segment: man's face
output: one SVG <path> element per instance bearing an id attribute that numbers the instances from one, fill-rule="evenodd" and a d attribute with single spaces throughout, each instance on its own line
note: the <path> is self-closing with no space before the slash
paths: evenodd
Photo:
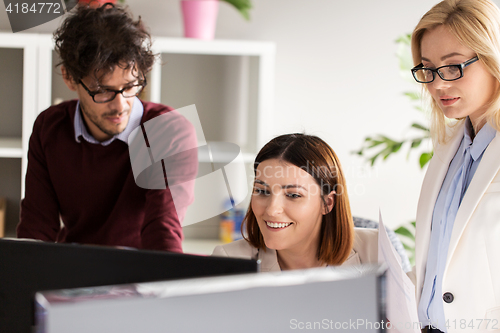
<path id="1" fill-rule="evenodd" d="M 117 94 L 113 100 L 105 103 L 95 103 L 92 98 L 80 83 L 72 81 L 68 87 L 76 91 L 80 100 L 80 106 L 84 120 L 90 132 L 95 139 L 102 142 L 124 131 L 128 123 L 135 97 L 124 98 L 122 94 Z M 86 77 L 81 80 L 90 91 L 95 92 L 104 89 L 120 90 L 138 83 L 138 79 L 132 74 L 132 68 L 124 69 L 116 65 L 115 68 L 101 79 L 99 85 L 90 77 Z"/>

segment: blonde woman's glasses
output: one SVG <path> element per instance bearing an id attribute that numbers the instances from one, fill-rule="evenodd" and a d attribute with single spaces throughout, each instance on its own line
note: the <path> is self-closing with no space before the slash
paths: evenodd
<path id="1" fill-rule="evenodd" d="M 425 68 L 422 63 L 411 69 L 412 74 L 416 81 L 420 83 L 429 83 L 435 81 L 435 74 L 437 73 L 440 78 L 445 81 L 452 81 L 457 80 L 463 77 L 464 68 L 477 61 L 478 61 L 478 57 L 477 56 L 460 64 L 452 65 L 447 65 L 436 68 Z"/>

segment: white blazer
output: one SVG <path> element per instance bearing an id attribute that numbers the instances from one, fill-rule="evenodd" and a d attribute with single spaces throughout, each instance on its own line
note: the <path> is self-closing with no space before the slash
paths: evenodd
<path id="1" fill-rule="evenodd" d="M 452 293 L 455 299 L 450 303 L 443 302 L 445 317 L 449 325 L 448 332 L 465 332 L 492 331 L 493 326 L 500 332 L 500 160 L 500 136 L 498 132 L 487 148 L 458 210 L 452 232 L 443 279 L 442 291 Z M 449 142 L 444 145 L 437 145 L 423 182 L 417 210 L 416 227 L 416 267 L 415 265 L 417 304 L 419 303 L 424 280 L 429 247 L 432 217 L 435 203 L 450 164 L 461 142 L 465 122 L 456 126 Z M 485 329 L 488 322 L 488 330 Z"/>
<path id="2" fill-rule="evenodd" d="M 268 248 L 264 251 L 260 251 L 252 246 L 244 239 L 227 244 L 218 246 L 214 250 L 212 256 L 218 256 L 233 257 L 251 259 L 261 259 L 261 272 L 265 272 L 280 271 L 280 267 L 277 259 L 277 255 L 276 251 Z M 342 265 L 350 265 L 374 263 L 378 263 L 378 229 L 355 228 L 355 238 L 353 248 L 349 256 Z"/>

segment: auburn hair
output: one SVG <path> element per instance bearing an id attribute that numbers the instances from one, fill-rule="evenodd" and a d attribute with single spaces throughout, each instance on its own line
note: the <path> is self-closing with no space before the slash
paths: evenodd
<path id="1" fill-rule="evenodd" d="M 346 186 L 345 178 L 339 160 L 332 148 L 323 140 L 315 136 L 296 133 L 278 136 L 265 145 L 258 154 L 254 163 L 254 172 L 256 176 L 259 164 L 270 159 L 277 159 L 296 166 L 309 173 L 320 187 L 324 206 L 326 208 L 324 197 L 332 191 L 336 191 L 333 209 L 322 217 L 319 241 L 317 249 L 317 258 L 320 262 L 330 265 L 339 265 L 347 259 L 352 249 L 354 240 L 354 226 Z M 266 246 L 255 215 L 250 204 L 241 228 L 246 231 L 245 239 L 254 247 L 266 251 Z"/>

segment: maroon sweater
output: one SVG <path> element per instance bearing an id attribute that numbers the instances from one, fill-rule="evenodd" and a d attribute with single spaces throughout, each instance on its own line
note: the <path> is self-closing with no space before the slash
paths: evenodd
<path id="1" fill-rule="evenodd" d="M 115 139 L 108 147 L 83 141 L 75 142 L 74 121 L 76 99 L 51 107 L 39 115 L 35 122 L 29 145 L 25 198 L 21 204 L 20 222 L 17 228 L 18 237 L 70 243 L 96 244 L 182 252 L 182 230 L 169 189 L 163 190 L 149 190 L 138 187 L 134 181 L 127 143 Z M 171 110 L 167 106 L 143 101 L 144 113 L 140 124 Z M 192 127 L 186 127 L 186 131 L 192 131 Z M 61 229 L 60 220 L 65 224 Z"/>

